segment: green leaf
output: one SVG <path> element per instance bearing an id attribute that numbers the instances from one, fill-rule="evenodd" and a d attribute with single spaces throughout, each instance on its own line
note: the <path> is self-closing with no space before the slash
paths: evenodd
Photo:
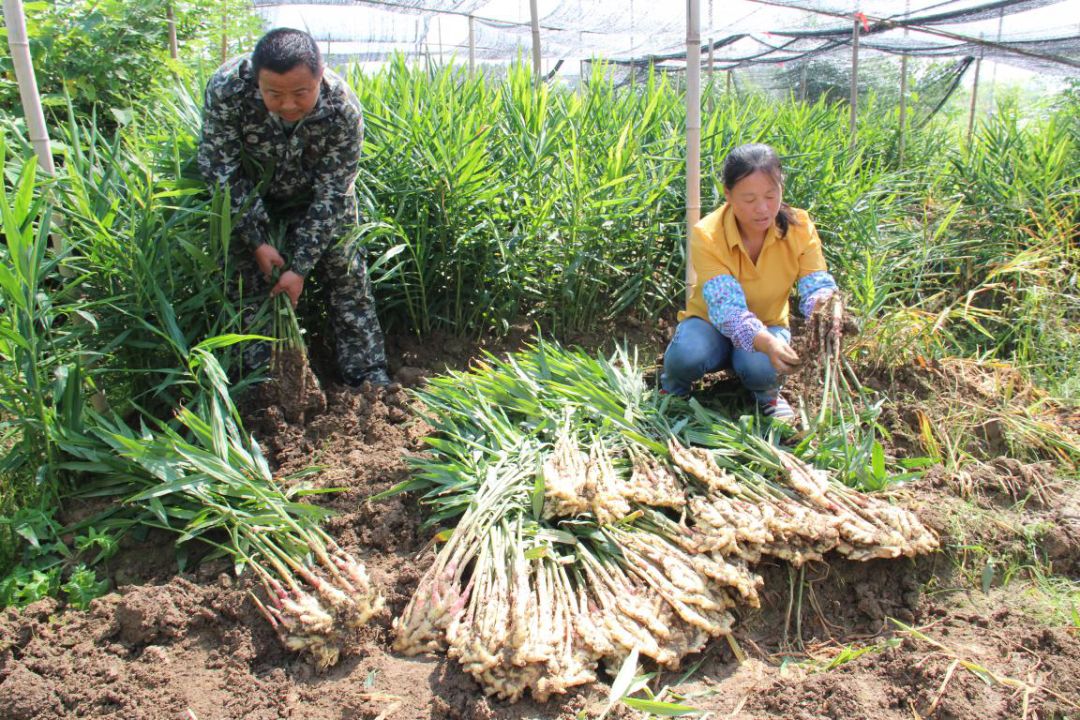
<path id="1" fill-rule="evenodd" d="M 981 576 L 981 589 L 984 594 L 989 594 L 995 575 L 995 567 L 992 558 L 988 558 Z"/>
<path id="2" fill-rule="evenodd" d="M 67 583 L 60 586 L 60 590 L 66 594 L 70 603 L 75 607 L 81 609 L 86 609 L 90 601 L 106 593 L 110 584 L 108 578 L 98 581 L 95 571 L 80 563 L 74 569 Z"/>
<path id="3" fill-rule="evenodd" d="M 661 701 L 623 697 L 622 702 L 630 708 L 662 717 L 675 717 L 701 715 L 703 711 L 689 706 Z"/>
<path id="4" fill-rule="evenodd" d="M 872 468 L 874 479 L 882 483 L 886 478 L 885 459 L 884 450 L 880 442 L 875 440 L 872 447 Z"/>
<path id="5" fill-rule="evenodd" d="M 231 346 L 238 343 L 253 341 L 272 341 L 275 339 L 266 335 L 229 333 L 211 337 L 204 340 L 199 343 L 192 349 L 193 353 L 197 350 L 209 353 L 215 350 Z M 199 363 L 193 359 L 193 362 L 197 368 Z"/>
<path id="6" fill-rule="evenodd" d="M 600 718 L 604 718 L 616 703 L 624 698 L 632 683 L 638 667 L 639 650 L 635 646 L 625 659 L 619 671 L 612 684 L 607 705 Z"/>
<path id="7" fill-rule="evenodd" d="M 110 108 L 110 112 L 116 121 L 121 127 L 129 125 L 134 120 L 134 112 L 132 108 L 117 108 Z"/>
<path id="8" fill-rule="evenodd" d="M 544 506 L 545 500 L 545 488 L 546 486 L 543 474 L 542 459 L 538 458 L 531 497 L 531 503 L 532 515 L 535 520 L 540 520 Z"/>

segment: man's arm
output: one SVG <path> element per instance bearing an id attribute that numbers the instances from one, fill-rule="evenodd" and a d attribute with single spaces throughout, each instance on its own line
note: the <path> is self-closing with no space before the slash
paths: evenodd
<path id="1" fill-rule="evenodd" d="M 325 153 L 317 161 L 313 198 L 303 219 L 294 230 L 293 253 L 290 270 L 305 277 L 316 264 L 329 244 L 340 237 L 350 224 L 356 222 L 355 182 L 358 171 L 363 135 L 362 117 L 358 108 L 347 104 L 345 114 L 331 129 Z"/>
<path id="2" fill-rule="evenodd" d="M 229 188 L 233 221 L 233 232 L 254 250 L 267 241 L 268 216 L 262 200 L 255 191 L 256 183 L 243 175 L 240 159 L 243 140 L 238 125 L 242 110 L 240 95 L 227 92 L 227 77 L 214 75 L 206 87 L 202 117 L 203 123 L 197 157 L 198 166 L 206 181 L 218 188 Z"/>

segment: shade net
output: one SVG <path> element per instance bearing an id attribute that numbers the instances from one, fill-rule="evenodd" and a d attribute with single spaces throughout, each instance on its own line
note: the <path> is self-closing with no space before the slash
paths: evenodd
<path id="1" fill-rule="evenodd" d="M 841 65 L 850 61 L 857 24 L 860 56 L 868 59 L 905 56 L 952 65 L 980 58 L 1057 76 L 1080 76 L 1080 0 L 872 0 L 845 2 L 838 0 L 700 0 L 702 69 L 715 72 L 741 70 L 744 82 L 763 84 L 797 66 Z M 303 27 L 319 40 L 332 62 L 380 63 L 396 52 L 440 62 L 465 62 L 470 56 L 478 63 L 493 65 L 530 57 L 533 35 L 529 0 L 331 0 L 296 2 L 289 0 L 253 0 L 268 26 Z M 543 70 L 577 74 L 592 60 L 601 59 L 632 74 L 641 67 L 676 73 L 686 69 L 686 4 L 633 0 L 536 0 Z"/>

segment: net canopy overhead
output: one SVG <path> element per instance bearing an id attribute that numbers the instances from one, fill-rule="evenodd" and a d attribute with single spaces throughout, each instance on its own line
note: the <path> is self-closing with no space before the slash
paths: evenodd
<path id="1" fill-rule="evenodd" d="M 930 58 L 941 60 L 980 57 L 1042 73 L 1064 76 L 1080 76 L 1080 0 L 700 0 L 702 63 L 716 70 L 771 68 L 814 60 L 840 63 L 850 57 L 855 23 L 859 25 L 859 53 Z M 288 26 L 306 29 L 320 42 L 332 62 L 381 62 L 396 52 L 446 61 L 470 56 L 483 63 L 504 63 L 528 57 L 534 43 L 529 0 L 252 0 L 268 27 Z M 676 71 L 686 69 L 686 4 L 646 2 L 642 0 L 537 0 L 540 51 L 546 73 L 564 64 L 569 73 L 577 73 L 580 61 L 602 59 L 618 65 Z"/>

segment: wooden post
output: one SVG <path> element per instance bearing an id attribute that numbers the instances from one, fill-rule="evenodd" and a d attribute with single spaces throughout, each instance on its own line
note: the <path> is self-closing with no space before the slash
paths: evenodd
<path id="1" fill-rule="evenodd" d="M 707 76 L 708 80 L 707 84 L 709 89 L 708 103 L 709 115 L 713 113 L 715 106 L 714 65 L 715 50 L 714 45 L 715 40 L 712 36 L 713 20 L 713 0 L 709 0 L 709 25 L 708 25 L 710 37 L 709 42 L 707 68 Z"/>
<path id="2" fill-rule="evenodd" d="M 227 40 L 228 34 L 228 0 L 223 0 L 222 7 L 222 33 L 220 53 L 221 62 L 224 63 L 228 58 L 228 44 Z"/>
<path id="3" fill-rule="evenodd" d="M 700 197 L 700 144 L 701 122 L 700 80 L 701 60 L 700 17 L 699 0 L 687 0 L 687 91 L 686 95 L 687 117 L 687 194 L 686 221 L 687 225 L 686 248 L 686 291 L 688 299 L 692 284 L 697 279 L 690 258 L 690 239 L 692 229 L 700 219 L 701 202 Z"/>
<path id="4" fill-rule="evenodd" d="M 726 83 L 726 93 L 730 94 L 732 90 L 733 76 L 733 70 L 729 69 L 726 74 L 727 74 Z"/>
<path id="5" fill-rule="evenodd" d="M 168 31 L 168 37 L 170 57 L 175 60 L 178 59 L 178 45 L 176 29 L 176 24 L 171 1 L 167 6 L 166 11 Z"/>
<path id="6" fill-rule="evenodd" d="M 860 20 L 856 18 L 853 25 L 852 48 L 852 63 L 850 97 L 850 142 L 853 148 L 856 140 L 856 130 L 858 95 L 858 56 L 860 32 Z"/>
<path id="7" fill-rule="evenodd" d="M 441 14 L 436 17 L 437 25 L 438 53 L 438 60 L 440 67 L 444 61 L 444 50 L 442 34 L 441 21 Z"/>
<path id="8" fill-rule="evenodd" d="M 35 152 L 39 166 L 48 176 L 54 176 L 55 170 L 50 142 L 45 122 L 30 52 L 22 0 L 4 0 L 3 6 L 8 35 L 8 43 L 18 85 L 21 102 L 30 140 Z"/>
<path id="9" fill-rule="evenodd" d="M 902 167 L 904 159 L 906 124 L 906 103 L 907 81 L 907 54 L 901 56 L 900 75 L 899 119 L 898 158 L 898 164 Z"/>
<path id="10" fill-rule="evenodd" d="M 805 102 L 807 97 L 807 87 L 808 65 L 808 61 L 804 60 L 801 67 L 800 78 L 800 85 L 799 98 L 801 102 Z"/>
<path id="11" fill-rule="evenodd" d="M 9 49 L 15 74 L 28 135 L 35 153 L 38 166 L 49 177 L 55 176 L 55 166 L 30 52 L 23 5 L 22 0 L 3 0 L 3 6 Z M 50 233 L 50 247 L 59 256 L 66 248 L 61 232 Z M 95 408 L 101 411 L 108 410 L 108 405 L 101 390 L 92 399 Z M 58 271 L 63 278 L 72 277 L 75 271 L 62 263 Z M 63 224 L 63 215 L 56 215 L 52 226 L 59 231 Z"/>
<path id="12" fill-rule="evenodd" d="M 988 104 L 990 113 L 994 113 L 994 96 L 996 85 L 996 74 L 999 63 L 995 60 L 993 63 L 990 87 L 989 90 Z M 1003 22 L 1004 6 L 999 11 L 999 22 L 997 31 L 996 42 L 1000 45 L 1001 41 Z"/>
<path id="13" fill-rule="evenodd" d="M 468 31 L 469 53 L 469 72 L 471 76 L 475 71 L 475 32 L 474 30 L 475 20 L 474 16 L 470 15 L 468 17 Z"/>
<path id="14" fill-rule="evenodd" d="M 898 166 L 902 167 L 904 160 L 906 125 L 906 103 L 907 81 L 907 64 L 908 58 L 906 54 L 901 54 L 900 79 L 899 114 L 898 159 Z M 905 3 L 905 21 L 910 13 L 910 0 Z M 906 38 L 909 32 L 908 28 L 905 25 L 904 36 Z"/>
<path id="15" fill-rule="evenodd" d="M 976 59 L 973 83 L 967 134 L 967 141 L 970 146 L 972 140 L 974 125 L 981 65 L 982 57 L 980 52 L 980 57 Z"/>
<path id="16" fill-rule="evenodd" d="M 541 55 L 538 7 L 537 0 L 530 0 L 531 27 L 532 33 L 532 53 L 534 78 L 534 82 L 538 87 L 542 81 L 541 68 Z"/>
<path id="17" fill-rule="evenodd" d="M 707 102 L 709 115 L 712 115 L 715 109 L 714 63 L 714 54 L 713 39 L 710 37 L 707 66 L 707 84 L 709 92 Z"/>

